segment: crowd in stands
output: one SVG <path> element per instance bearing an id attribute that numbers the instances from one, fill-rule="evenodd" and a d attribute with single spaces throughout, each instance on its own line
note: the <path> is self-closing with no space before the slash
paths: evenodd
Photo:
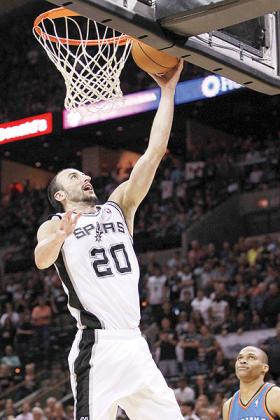
<path id="1" fill-rule="evenodd" d="M 187 153 L 187 164 L 178 156 L 168 154 L 164 158 L 158 171 L 147 198 L 139 209 L 137 214 L 134 233 L 137 245 L 141 251 L 148 249 L 151 244 L 155 247 L 164 248 L 164 238 L 168 238 L 167 247 L 179 244 L 181 233 L 205 214 L 235 192 L 248 192 L 256 190 L 264 190 L 278 186 L 280 178 L 279 168 L 280 152 L 280 132 L 273 136 L 261 140 L 251 136 L 244 139 L 238 138 L 232 143 L 222 139 L 213 141 L 210 136 L 203 142 L 193 145 Z M 94 179 L 94 186 L 98 197 L 103 203 L 120 181 L 117 172 L 107 173 L 106 168 L 100 176 Z M 159 241 L 152 241 L 155 237 Z"/>

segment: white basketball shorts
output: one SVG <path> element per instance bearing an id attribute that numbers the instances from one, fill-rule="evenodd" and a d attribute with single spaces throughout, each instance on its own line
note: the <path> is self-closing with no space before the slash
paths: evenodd
<path id="1" fill-rule="evenodd" d="M 75 402 L 75 420 L 115 420 L 118 406 L 123 409 L 131 420 L 184 420 L 175 398 L 173 390 L 168 387 L 164 378 L 155 363 L 149 350 L 146 340 L 142 337 L 139 329 L 131 330 L 95 330 L 86 329 L 78 330 L 69 355 L 69 363 L 71 379 L 71 384 Z"/>

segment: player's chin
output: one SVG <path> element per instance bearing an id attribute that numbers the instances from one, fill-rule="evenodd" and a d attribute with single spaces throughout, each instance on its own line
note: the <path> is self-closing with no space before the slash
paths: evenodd
<path id="1" fill-rule="evenodd" d="M 95 205 L 97 202 L 97 196 L 95 194 L 94 190 L 87 190 L 89 191 L 85 191 L 82 198 L 82 201 L 87 202 L 93 205 Z"/>
<path id="2" fill-rule="evenodd" d="M 95 196 L 94 190 L 83 190 L 83 195 L 87 197 L 91 196 Z"/>
<path id="3" fill-rule="evenodd" d="M 250 376 L 251 374 L 250 370 L 248 369 L 236 369 L 236 375 L 239 379 L 241 378 L 245 378 Z"/>

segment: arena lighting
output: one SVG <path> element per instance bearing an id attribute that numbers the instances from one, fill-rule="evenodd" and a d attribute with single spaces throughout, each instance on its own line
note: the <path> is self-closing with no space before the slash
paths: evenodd
<path id="1" fill-rule="evenodd" d="M 21 140 L 25 139 L 39 136 L 51 133 L 53 129 L 53 123 L 52 112 L 46 113 L 18 120 L 6 123 L 0 124 L 0 145 L 7 143 Z"/>
<path id="2" fill-rule="evenodd" d="M 81 107 L 74 111 L 63 110 L 63 129 L 69 129 L 89 124 L 94 124 L 100 122 L 137 114 L 157 109 L 160 98 L 160 90 L 158 88 L 125 95 L 115 108 L 109 111 L 100 111 L 92 110 L 90 106 Z M 243 87 L 239 84 L 221 76 L 215 75 L 211 75 L 204 78 L 200 78 L 179 83 L 176 89 L 175 104 L 177 105 L 210 98 L 226 94 Z"/>
<path id="3" fill-rule="evenodd" d="M 263 199 L 259 199 L 257 203 L 257 206 L 260 208 L 268 208 L 269 206 L 269 200 L 266 198 L 261 198 Z"/>

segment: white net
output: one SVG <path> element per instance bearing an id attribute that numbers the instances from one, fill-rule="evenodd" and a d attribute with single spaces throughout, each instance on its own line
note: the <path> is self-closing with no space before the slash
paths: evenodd
<path id="1" fill-rule="evenodd" d="M 123 96 L 120 85 L 120 76 L 131 49 L 131 41 L 124 35 L 118 33 L 114 30 L 82 16 L 65 16 L 58 19 L 49 17 L 40 21 L 38 25 L 33 27 L 33 33 L 46 52 L 48 56 L 64 77 L 66 88 L 66 95 L 64 103 L 66 109 L 72 110 L 84 105 L 95 105 L 90 109 L 97 110 L 112 107 L 117 100 Z"/>

